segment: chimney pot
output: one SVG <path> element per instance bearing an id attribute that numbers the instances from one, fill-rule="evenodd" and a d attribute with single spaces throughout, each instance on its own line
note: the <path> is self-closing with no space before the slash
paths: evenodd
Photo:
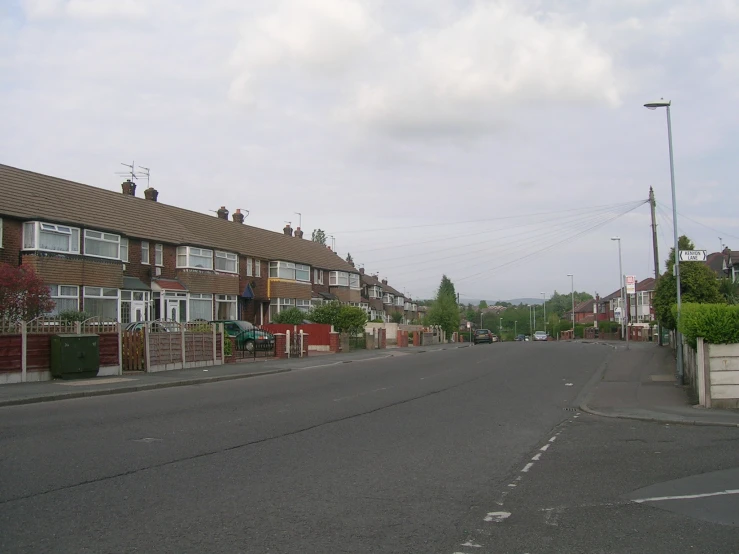
<path id="1" fill-rule="evenodd" d="M 147 200 L 157 201 L 159 192 L 155 189 L 151 187 L 145 189 L 144 193 Z"/>
<path id="2" fill-rule="evenodd" d="M 386 279 L 382 279 L 382 281 L 381 281 L 383 285 L 387 285 L 388 284 L 388 280 Z"/>
<path id="3" fill-rule="evenodd" d="M 234 222 L 241 224 L 243 224 L 245 218 L 244 214 L 242 214 L 240 209 L 236 209 L 236 211 L 232 214 L 232 218 Z"/>
<path id="4" fill-rule="evenodd" d="M 293 230 L 290 225 L 291 224 L 287 224 L 283 229 L 284 234 L 287 236 L 292 236 L 293 232 Z"/>
<path id="5" fill-rule="evenodd" d="M 221 206 L 217 213 L 218 218 L 222 219 L 227 220 L 228 218 L 229 211 L 224 207 L 226 206 Z"/>
<path id="6" fill-rule="evenodd" d="M 359 268 L 359 271 L 361 275 L 364 275 L 365 273 L 365 269 L 366 268 L 363 267 Z"/>
<path id="7" fill-rule="evenodd" d="M 125 195 L 135 196 L 136 184 L 129 179 L 122 183 L 122 193 Z"/>
<path id="8" fill-rule="evenodd" d="M 302 239 L 304 234 L 300 227 L 297 227 L 294 234 L 296 238 Z"/>

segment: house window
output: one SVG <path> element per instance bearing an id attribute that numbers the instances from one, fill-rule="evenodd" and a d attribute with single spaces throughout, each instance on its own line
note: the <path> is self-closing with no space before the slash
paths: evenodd
<path id="1" fill-rule="evenodd" d="M 215 251 L 215 267 L 217 271 L 232 273 L 238 273 L 238 258 L 237 254 L 220 251 Z"/>
<path id="2" fill-rule="evenodd" d="M 146 241 L 142 241 L 141 244 L 141 263 L 147 265 L 149 265 L 149 243 Z"/>
<path id="3" fill-rule="evenodd" d="M 54 308 L 48 313 L 51 315 L 57 315 L 66 311 L 79 311 L 79 286 L 63 285 L 49 285 L 51 299 L 55 304 Z"/>
<path id="4" fill-rule="evenodd" d="M 299 264 L 295 264 L 295 268 L 296 280 L 306 282 L 310 282 L 310 267 L 307 265 Z"/>
<path id="5" fill-rule="evenodd" d="M 393 295 L 388 293 L 385 293 L 383 296 L 383 304 L 393 304 Z"/>
<path id="6" fill-rule="evenodd" d="M 94 287 L 84 287 L 84 304 L 83 302 L 84 311 L 93 316 L 99 317 L 103 319 L 118 321 L 119 295 L 119 290 L 114 288 Z"/>
<path id="7" fill-rule="evenodd" d="M 158 266 L 163 266 L 163 245 L 161 244 L 155 244 L 155 265 Z"/>
<path id="8" fill-rule="evenodd" d="M 329 286 L 342 286 L 349 287 L 349 275 L 347 272 L 335 271 L 331 271 L 329 274 Z"/>
<path id="9" fill-rule="evenodd" d="M 249 276 L 253 276 L 253 259 L 248 257 L 246 260 L 246 275 Z"/>
<path id="10" fill-rule="evenodd" d="M 317 284 L 323 285 L 324 274 L 323 270 L 314 269 L 314 283 Z"/>
<path id="11" fill-rule="evenodd" d="M 213 294 L 203 294 L 191 293 L 189 297 L 189 310 L 190 320 L 200 320 L 211 321 L 213 318 Z"/>
<path id="12" fill-rule="evenodd" d="M 378 286 L 371 286 L 369 290 L 369 297 L 372 298 L 378 298 L 376 299 L 382 298 L 382 291 L 380 287 Z"/>
<path id="13" fill-rule="evenodd" d="M 269 278 L 277 278 L 291 280 L 296 280 L 296 271 L 294 263 L 278 261 L 272 261 L 269 265 Z"/>
<path id="14" fill-rule="evenodd" d="M 288 298 L 277 298 L 271 300 L 269 309 L 270 321 L 281 311 L 289 308 L 294 307 L 294 299 Z"/>
<path id="15" fill-rule="evenodd" d="M 129 242 L 128 238 L 120 238 L 120 257 L 121 261 L 127 263 L 129 260 L 128 254 L 129 250 Z"/>
<path id="16" fill-rule="evenodd" d="M 296 308 L 305 313 L 309 312 L 311 308 L 311 300 L 303 300 L 297 299 L 296 302 Z"/>
<path id="17" fill-rule="evenodd" d="M 120 259 L 120 236 L 91 230 L 84 230 L 84 252 L 86 256 L 97 257 L 111 259 Z"/>
<path id="18" fill-rule="evenodd" d="M 219 320 L 235 320 L 237 317 L 237 300 L 236 295 L 216 295 L 216 318 Z"/>
<path id="19" fill-rule="evenodd" d="M 259 260 L 254 260 L 254 270 L 255 268 L 254 275 L 256 277 L 261 277 L 261 261 Z"/>
<path id="20" fill-rule="evenodd" d="M 208 249 L 204 249 L 185 246 L 181 246 L 177 248 L 177 268 L 189 268 L 196 269 L 213 270 L 213 251 Z"/>
<path id="21" fill-rule="evenodd" d="M 55 252 L 62 252 L 78 254 L 80 250 L 80 234 L 79 229 L 71 227 L 40 222 L 25 222 L 23 228 L 23 246 L 24 250 L 37 250 Z"/>
<path id="22" fill-rule="evenodd" d="M 349 285 L 351 289 L 359 290 L 360 288 L 360 278 L 359 274 L 357 274 L 351 273 L 353 274 L 349 274 Z"/>
<path id="23" fill-rule="evenodd" d="M 404 298 L 402 297 L 397 297 L 395 300 L 395 305 L 399 307 L 402 307 L 404 304 Z"/>

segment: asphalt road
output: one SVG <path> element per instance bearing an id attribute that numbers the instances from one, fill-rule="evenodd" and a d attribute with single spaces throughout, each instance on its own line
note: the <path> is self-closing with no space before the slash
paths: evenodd
<path id="1" fill-rule="evenodd" d="M 659 425 L 598 419 L 571 411 L 578 395 L 612 351 L 607 346 L 569 343 L 504 343 L 348 363 L 238 381 L 0 409 L 0 552 L 110 553 L 289 552 L 680 552 L 676 536 L 664 538 L 673 550 L 646 548 L 643 539 L 651 527 L 669 535 L 680 529 L 700 533 L 691 552 L 737 552 L 737 529 L 729 524 L 634 502 L 624 496 L 661 482 L 738 465 L 736 429 L 668 428 L 679 456 L 644 455 L 667 432 Z M 684 443 L 711 447 L 688 457 L 682 452 Z M 615 544 L 611 531 L 622 540 Z"/>

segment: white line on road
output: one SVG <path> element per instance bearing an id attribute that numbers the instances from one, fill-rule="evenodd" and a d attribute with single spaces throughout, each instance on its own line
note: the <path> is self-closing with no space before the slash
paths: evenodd
<path id="1" fill-rule="evenodd" d="M 534 462 L 529 462 L 531 463 L 527 463 L 521 471 L 524 472 L 528 472 L 534 464 L 532 463 Z"/>
<path id="2" fill-rule="evenodd" d="M 547 451 L 550 446 L 550 444 L 546 444 L 539 450 L 543 451 Z"/>
<path id="3" fill-rule="evenodd" d="M 556 435 L 552 437 L 549 440 L 550 443 L 552 443 L 556 440 L 557 436 Z"/>
<path id="4" fill-rule="evenodd" d="M 534 461 L 539 461 L 542 455 L 541 451 L 540 453 L 538 453 L 531 459 Z"/>
<path id="5" fill-rule="evenodd" d="M 483 546 L 482 545 L 471 542 L 473 541 L 468 541 L 465 543 L 461 544 L 461 546 L 465 547 L 480 548 Z"/>
<path id="6" fill-rule="evenodd" d="M 511 516 L 511 512 L 490 512 L 485 516 L 484 521 L 489 522 L 494 522 L 499 523 L 503 521 Z"/>
<path id="7" fill-rule="evenodd" d="M 690 495 L 682 495 L 646 498 L 632 500 L 632 502 L 638 503 L 677 500 L 694 499 L 719 496 L 739 494 L 739 489 L 728 489 L 730 490 L 719 491 L 710 493 L 706 493 Z"/>

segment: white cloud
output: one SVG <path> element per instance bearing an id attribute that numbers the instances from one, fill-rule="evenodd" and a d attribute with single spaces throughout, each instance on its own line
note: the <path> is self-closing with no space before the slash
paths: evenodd
<path id="1" fill-rule="evenodd" d="M 23 6 L 29 19 L 35 19 L 69 17 L 75 19 L 142 18 L 148 14 L 147 3 L 143 0 L 23 0 Z"/>

